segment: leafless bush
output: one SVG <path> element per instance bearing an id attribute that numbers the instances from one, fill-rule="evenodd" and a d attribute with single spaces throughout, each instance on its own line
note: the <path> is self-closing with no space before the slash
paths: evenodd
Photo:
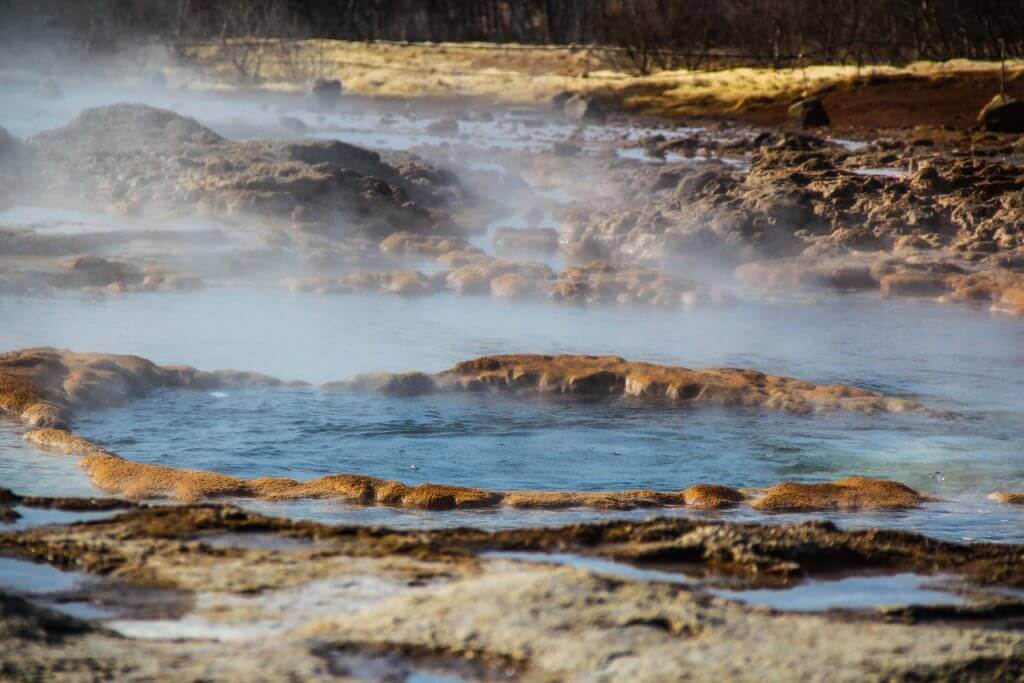
<path id="1" fill-rule="evenodd" d="M 1019 0 L 51 0 L 49 0 L 0 0 L 0 31 L 18 32 L 44 16 L 48 26 L 56 26 L 85 51 L 114 50 L 133 40 L 157 38 L 175 44 L 198 41 L 220 42 L 243 79 L 257 78 L 266 54 L 264 39 L 327 38 L 359 40 L 458 41 L 480 40 L 500 42 L 587 44 L 605 49 L 607 59 L 622 67 L 644 73 L 663 68 L 705 66 L 723 61 L 778 65 L 802 54 L 815 61 L 847 63 L 905 62 L 913 59 L 998 58 L 1004 44 L 1007 56 L 1024 56 L 1024 3 Z M 293 59 L 286 53 L 274 59 Z"/>

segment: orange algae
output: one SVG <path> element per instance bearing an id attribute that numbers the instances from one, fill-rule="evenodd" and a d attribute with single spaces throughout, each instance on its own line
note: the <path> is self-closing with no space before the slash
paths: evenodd
<path id="1" fill-rule="evenodd" d="M 63 429 L 51 428 L 42 428 L 29 431 L 24 436 L 25 440 L 35 444 L 42 449 L 72 455 L 83 455 L 103 450 L 87 439 Z"/>
<path id="2" fill-rule="evenodd" d="M 829 483 L 804 483 L 784 482 L 766 489 L 761 497 L 754 500 L 751 505 L 755 509 L 763 511 L 799 511 L 877 509 L 904 509 L 916 507 L 930 498 L 899 482 L 861 477 L 852 477 Z"/>
<path id="3" fill-rule="evenodd" d="M 992 493 L 988 496 L 990 499 L 1001 503 L 1024 506 L 1024 492 L 1018 492 L 1000 491 Z"/>
<path id="4" fill-rule="evenodd" d="M 493 389 L 593 396 L 625 396 L 646 399 L 657 399 L 731 407 L 762 407 L 802 413 L 843 409 L 869 413 L 906 410 L 921 407 L 913 401 L 888 397 L 878 393 L 848 385 L 816 385 L 810 382 L 743 369 L 729 368 L 698 370 L 640 362 L 631 362 L 615 356 L 551 355 L 516 354 L 487 356 L 460 363 L 436 376 L 441 388 L 469 390 Z"/>
<path id="5" fill-rule="evenodd" d="M 701 483 L 690 487 L 681 494 L 686 506 L 713 509 L 733 507 L 747 499 L 740 490 L 728 486 L 717 484 L 705 484 Z"/>

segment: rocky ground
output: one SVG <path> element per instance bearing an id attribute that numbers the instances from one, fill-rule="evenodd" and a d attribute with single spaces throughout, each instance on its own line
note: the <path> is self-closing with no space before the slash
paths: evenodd
<path id="1" fill-rule="evenodd" d="M 461 178 L 444 165 L 404 154 L 381 155 L 339 142 L 231 142 L 187 117 L 141 105 L 115 105 L 87 110 L 66 127 L 42 133 L 23 143 L 8 137 L 0 166 L 18 171 L 10 189 L 126 214 L 132 229 L 54 235 L 27 229 L 0 229 L 0 283 L 6 290 L 75 289 L 106 293 L 192 289 L 210 282 L 281 282 L 297 291 L 337 294 L 374 292 L 410 296 L 449 293 L 564 302 L 687 308 L 730 305 L 742 288 L 763 295 L 819 289 L 870 292 L 987 306 L 996 311 L 1019 315 L 1024 309 L 1024 240 L 1020 174 L 1015 161 L 1024 151 L 1016 136 L 975 131 L 926 137 L 926 130 L 853 145 L 820 135 L 724 126 L 684 135 L 656 135 L 627 144 L 666 163 L 651 165 L 598 156 L 580 157 L 578 148 L 546 155 L 505 152 L 506 161 L 526 165 L 532 174 L 557 178 L 576 200 L 553 208 L 561 228 L 526 227 L 496 228 L 486 249 L 469 240 L 497 215 L 517 197 L 515 188 L 495 190 L 515 175 L 490 172 Z M 166 218 L 207 221 L 197 230 L 166 230 Z"/>
<path id="2" fill-rule="evenodd" d="M 789 614 L 721 599 L 706 592 L 718 581 L 783 584 L 829 570 L 841 553 L 844 568 L 897 570 L 915 568 L 961 572 L 977 585 L 1023 586 L 1019 547 L 940 544 L 911 533 L 841 532 L 826 524 L 771 527 L 682 520 L 610 524 L 488 534 L 469 530 L 399 532 L 361 527 L 331 527 L 262 517 L 227 506 L 142 508 L 105 520 L 0 535 L 0 549 L 98 575 L 57 599 L 102 605 L 115 616 L 89 624 L 10 594 L 0 600 L 0 670 L 11 680 L 147 680 L 172 670 L 185 679 L 240 680 L 320 679 L 400 680 L 411 671 L 441 672 L 474 680 L 761 680 L 765 678 L 825 680 L 1004 680 L 1022 675 L 1024 640 L 1009 627 L 1024 614 L 1021 604 L 992 593 L 966 607 Z M 557 551 L 687 569 L 690 584 L 635 580 L 584 570 L 487 555 L 487 550 Z M 188 638 L 187 642 L 128 638 L 161 630 Z"/>
<path id="3" fill-rule="evenodd" d="M 417 671 L 482 680 L 1010 680 L 1024 677 L 1022 549 L 1012 545 L 947 543 L 897 531 L 842 531 L 827 523 L 774 526 L 679 519 L 486 533 L 467 529 L 409 532 L 286 521 L 208 502 L 223 496 L 267 499 L 334 498 L 351 503 L 446 510 L 469 507 L 630 509 L 638 507 L 751 508 L 760 512 L 919 508 L 933 499 L 899 482 L 864 478 L 743 490 L 707 482 L 681 482 L 675 491 L 495 491 L 437 483 L 413 486 L 348 472 L 305 483 L 283 478 L 251 479 L 133 462 L 73 431 L 76 413 L 135 400 L 158 388 L 275 387 L 285 382 L 257 373 L 160 366 L 139 357 L 29 349 L 0 355 L 0 407 L 31 428 L 25 438 L 42 448 L 78 457 L 98 487 L 118 497 L 91 500 L 26 497 L 0 489 L 0 524 L 13 524 L 26 509 L 108 510 L 114 517 L 71 525 L 0 531 L 0 552 L 89 573 L 92 579 L 55 600 L 0 593 L 0 678 L 16 680 L 150 680 L 168 675 L 193 680 L 404 680 Z M 223 284 L 271 284 L 319 294 L 449 295 L 656 308 L 726 307 L 743 297 L 799 296 L 815 290 L 924 298 L 1024 316 L 1024 148 L 1018 135 L 966 127 L 872 128 L 840 89 L 822 95 L 862 142 L 780 126 L 778 102 L 756 109 L 741 124 L 717 121 L 702 130 L 659 133 L 594 152 L 573 136 L 543 153 L 477 149 L 518 169 L 469 171 L 455 163 L 459 147 L 429 155 L 375 152 L 339 142 L 229 139 L 185 116 L 137 104 L 86 109 L 69 125 L 19 141 L 0 130 L 0 205 L 30 201 L 92 209 L 119 217 L 111 230 L 64 233 L 0 226 L 0 293 L 184 291 Z M 378 391 L 402 396 L 447 391 L 551 394 L 722 409 L 750 407 L 807 414 L 845 410 L 867 413 L 935 412 L 914 401 L 848 385 L 823 385 L 748 369 L 692 369 L 630 362 L 613 356 L 504 355 L 471 359 L 444 371 L 363 375 L 322 386 L 324 391 Z M 832 572 L 941 572 L 970 600 L 966 605 L 794 614 L 741 604 L 709 593 L 713 587 L 787 586 Z M 495 550 L 571 553 L 673 572 L 685 581 L 644 579 L 486 554 Z M 564 96 L 558 114 L 593 121 L 625 117 L 592 99 Z M 535 203 L 520 175 L 552 180 L 570 199 Z M 448 106 L 430 132 L 458 139 L 460 122 L 483 116 Z M 108 609 L 114 616 L 77 618 L 53 607 L 82 602 Z M 523 223 L 483 232 L 512 207 Z M 998 491 L 991 498 L 1011 506 L 1024 503 L 1024 492 Z M 145 501 L 170 498 L 186 504 L 151 507 Z"/>

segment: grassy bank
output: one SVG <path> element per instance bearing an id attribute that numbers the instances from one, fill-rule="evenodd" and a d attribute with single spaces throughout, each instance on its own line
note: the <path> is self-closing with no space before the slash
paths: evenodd
<path id="1" fill-rule="evenodd" d="M 787 104 L 805 94 L 822 94 L 836 126 L 902 127 L 920 125 L 972 126 L 978 110 L 998 91 L 999 63 L 963 61 L 913 63 L 902 67 L 814 65 L 798 68 L 728 68 L 712 71 L 665 71 L 642 77 L 608 67 L 598 53 L 582 48 L 465 43 L 453 44 L 367 43 L 311 40 L 214 43 L 191 46 L 184 51 L 188 60 L 199 67 L 205 85 L 218 88 L 245 85 L 286 90 L 303 90 L 317 77 L 341 79 L 347 91 L 367 96 L 440 99 L 471 97 L 511 105 L 542 103 L 561 90 L 589 92 L 609 99 L 624 111 L 672 117 L 727 117 L 767 124 L 783 122 Z M 1008 90 L 1024 95 L 1024 61 L 1008 63 Z"/>

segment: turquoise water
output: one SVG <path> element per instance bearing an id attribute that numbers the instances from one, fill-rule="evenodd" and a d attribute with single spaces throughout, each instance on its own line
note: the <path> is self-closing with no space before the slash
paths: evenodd
<path id="1" fill-rule="evenodd" d="M 877 525 L 916 529 L 947 538 L 1024 541 L 1024 511 L 984 499 L 994 489 L 1024 489 L 1020 448 L 1024 414 L 1019 388 L 1024 377 L 1024 330 L 1019 321 L 965 308 L 857 297 L 834 297 L 801 304 L 746 302 L 727 310 L 678 312 L 563 307 L 444 296 L 414 301 L 383 296 L 329 297 L 256 289 L 214 289 L 188 294 L 0 299 L 0 315 L 11 323 L 0 330 L 0 347 L 13 348 L 42 344 L 139 354 L 161 362 L 184 362 L 204 368 L 243 368 L 320 383 L 371 370 L 440 370 L 462 359 L 494 352 L 564 352 L 617 353 L 629 358 L 690 366 L 746 366 L 823 382 L 847 382 L 919 400 L 954 412 L 952 419 L 906 414 L 871 416 L 845 414 L 799 416 L 769 411 L 690 410 L 624 401 L 596 403 L 547 398 L 519 399 L 482 395 L 403 398 L 338 394 L 312 389 L 253 390 L 206 393 L 162 391 L 128 406 L 80 415 L 77 430 L 122 454 L 144 462 L 209 469 L 248 477 L 274 475 L 307 479 L 340 472 L 362 473 L 414 483 L 430 481 L 489 487 L 593 490 L 644 487 L 675 490 L 702 480 L 754 487 L 784 480 L 819 481 L 850 475 L 891 477 L 944 499 L 914 512 L 821 514 L 853 526 Z M 627 513 L 476 511 L 439 513 L 356 507 L 330 501 L 284 504 L 246 503 L 267 512 L 325 519 L 410 526 L 460 524 L 502 527 L 623 516 L 650 516 L 651 510 Z M 70 457 L 42 454 L 21 443 L 14 423 L 0 433 L 0 477 L 16 490 L 83 494 L 93 489 Z M 756 514 L 742 508 L 716 517 L 784 521 L 802 516 Z M 677 508 L 665 514 L 694 514 Z"/>

